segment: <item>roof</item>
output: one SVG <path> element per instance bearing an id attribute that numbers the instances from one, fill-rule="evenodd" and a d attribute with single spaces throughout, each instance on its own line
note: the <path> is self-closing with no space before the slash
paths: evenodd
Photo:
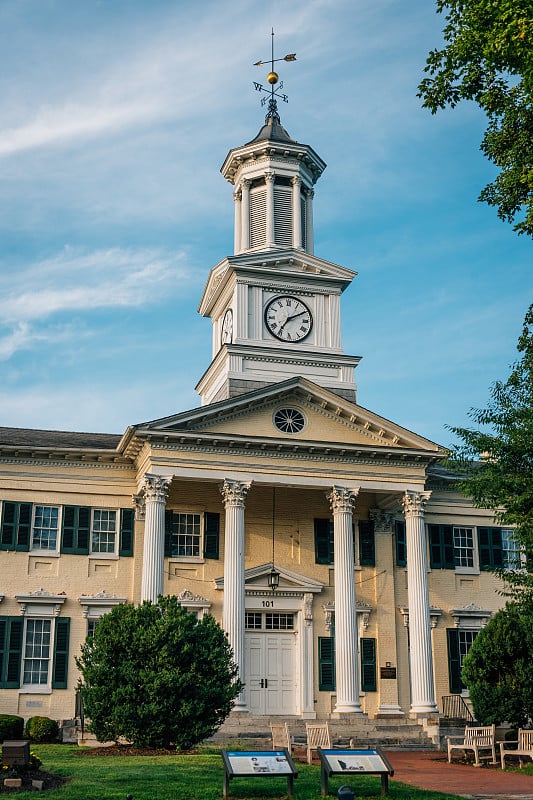
<path id="1" fill-rule="evenodd" d="M 265 123 L 255 138 L 248 143 L 249 145 L 253 142 L 267 140 L 286 142 L 297 144 L 296 140 L 292 139 L 281 124 L 279 117 L 266 115 Z"/>
<path id="2" fill-rule="evenodd" d="M 0 445 L 37 448 L 42 447 L 85 449 L 116 450 L 117 446 L 121 439 L 121 435 L 102 433 L 74 432 L 18 428 L 0 427 Z"/>

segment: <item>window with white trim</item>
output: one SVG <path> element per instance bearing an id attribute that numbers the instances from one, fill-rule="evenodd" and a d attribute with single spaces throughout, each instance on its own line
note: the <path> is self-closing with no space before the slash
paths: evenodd
<path id="1" fill-rule="evenodd" d="M 33 508 L 32 529 L 31 548 L 37 550 L 57 551 L 59 538 L 60 522 L 60 506 L 34 505 Z"/>
<path id="2" fill-rule="evenodd" d="M 514 530 L 510 529 L 502 529 L 501 531 L 503 558 L 503 565 L 505 569 L 514 570 L 522 569 L 524 565 L 524 550 L 517 538 Z"/>
<path id="3" fill-rule="evenodd" d="M 454 553 L 455 567 L 474 568 L 474 532 L 473 528 L 467 527 L 459 527 L 453 526 L 453 533 Z"/>
<path id="4" fill-rule="evenodd" d="M 51 635 L 52 619 L 26 619 L 26 625 L 23 664 L 23 677 L 22 681 L 24 686 L 47 686 L 49 681 L 51 649 Z"/>
<path id="5" fill-rule="evenodd" d="M 172 555 L 184 557 L 199 557 L 201 553 L 201 514 L 191 513 L 174 512 L 172 523 L 171 543 Z"/>
<path id="6" fill-rule="evenodd" d="M 117 539 L 117 513 L 115 510 L 101 509 L 92 509 L 91 532 L 91 553 L 101 555 L 112 555 L 116 554 Z"/>

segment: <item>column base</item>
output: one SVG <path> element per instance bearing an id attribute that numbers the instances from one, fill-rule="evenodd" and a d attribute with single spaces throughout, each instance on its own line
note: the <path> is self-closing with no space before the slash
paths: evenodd
<path id="1" fill-rule="evenodd" d="M 409 717 L 415 719 L 422 717 L 437 715 L 438 717 L 438 710 L 436 705 L 422 705 L 412 706 L 409 712 Z"/>
<path id="2" fill-rule="evenodd" d="M 350 703 L 342 703 L 336 705 L 332 713 L 332 718 L 336 718 L 341 715 L 348 714 L 363 714 L 360 704 Z"/>
<path id="3" fill-rule="evenodd" d="M 375 718 L 392 718 L 405 717 L 404 713 L 400 706 L 396 704 L 381 704 L 378 708 L 376 713 Z"/>

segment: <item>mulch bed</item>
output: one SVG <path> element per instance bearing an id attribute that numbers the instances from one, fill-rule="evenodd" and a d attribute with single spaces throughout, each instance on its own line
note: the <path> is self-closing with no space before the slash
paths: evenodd
<path id="1" fill-rule="evenodd" d="M 87 748 L 82 748 L 75 754 L 78 756 L 106 756 L 110 757 L 133 756 L 170 756 L 198 754 L 199 750 L 191 750 L 177 751 L 174 747 L 173 749 L 155 748 L 136 748 L 131 745 L 112 745 L 103 747 Z"/>
<path id="2" fill-rule="evenodd" d="M 22 786 L 19 788 L 3 786 L 3 778 L 8 776 L 2 775 L 0 782 L 0 795 L 11 794 L 22 791 L 30 791 L 37 792 L 52 789 L 60 788 L 67 782 L 67 778 L 49 773 L 41 770 L 32 770 L 24 773 L 17 777 L 22 777 Z M 43 781 L 43 790 L 37 788 L 32 786 L 32 780 Z"/>

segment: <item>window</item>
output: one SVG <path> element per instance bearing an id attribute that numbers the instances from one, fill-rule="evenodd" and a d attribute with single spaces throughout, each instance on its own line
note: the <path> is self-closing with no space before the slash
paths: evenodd
<path id="1" fill-rule="evenodd" d="M 196 558 L 219 559 L 219 548 L 220 514 L 208 512 L 196 513 L 167 510 L 165 514 L 165 555 L 169 557 L 184 558 Z"/>
<path id="2" fill-rule="evenodd" d="M 354 551 L 355 565 L 370 566 L 375 566 L 375 545 L 374 522 L 360 520 L 357 524 L 353 523 Z M 334 565 L 334 525 L 332 519 L 317 519 L 314 522 L 315 554 L 315 563 Z"/>
<path id="3" fill-rule="evenodd" d="M 51 506 L 35 505 L 33 509 L 32 544 L 33 549 L 56 551 L 58 542 L 60 510 L 58 506 Z"/>
<path id="4" fill-rule="evenodd" d="M 502 539 L 503 560 L 504 568 L 512 570 L 518 570 L 523 568 L 523 549 L 520 543 L 517 539 L 514 530 L 502 529 L 501 533 Z"/>
<path id="5" fill-rule="evenodd" d="M 472 569 L 476 566 L 474 548 L 474 532 L 473 528 L 445 525 L 428 525 L 430 552 L 430 566 L 434 569 L 450 569 L 463 568 Z"/>
<path id="6" fill-rule="evenodd" d="M 70 619 L 65 617 L 46 617 L 42 614 L 37 617 L 0 617 L 0 688 L 22 688 L 26 691 L 35 692 L 49 692 L 51 688 L 67 688 Z"/>
<path id="7" fill-rule="evenodd" d="M 294 630 L 294 613 L 260 612 L 246 612 L 245 619 L 245 626 L 247 630 L 286 631 L 290 631 Z"/>
<path id="8" fill-rule="evenodd" d="M 23 685 L 47 685 L 48 681 L 51 649 L 51 620 L 29 619 L 26 622 L 26 631 L 23 666 Z"/>
<path id="9" fill-rule="evenodd" d="M 466 688 L 462 682 L 461 677 L 461 672 L 464 660 L 470 649 L 478 631 L 476 630 L 447 629 L 448 649 L 449 679 L 450 693 L 461 693 Z"/>
<path id="10" fill-rule="evenodd" d="M 91 552 L 94 554 L 115 554 L 117 537 L 116 522 L 117 513 L 113 510 L 94 509 L 92 513 L 91 542 Z"/>
<path id="11" fill-rule="evenodd" d="M 458 527 L 453 527 L 454 558 L 456 567 L 466 567 L 473 568 L 474 564 L 474 536 L 472 528 Z"/>
<path id="12" fill-rule="evenodd" d="M 87 624 L 87 638 L 92 638 L 94 635 L 95 630 L 97 625 L 99 621 L 99 619 L 88 619 Z"/>

